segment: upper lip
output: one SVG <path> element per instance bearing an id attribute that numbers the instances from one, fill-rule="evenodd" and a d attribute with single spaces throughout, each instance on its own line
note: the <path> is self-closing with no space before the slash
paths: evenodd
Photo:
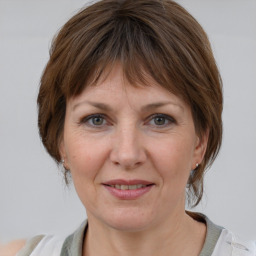
<path id="1" fill-rule="evenodd" d="M 112 180 L 105 182 L 103 182 L 103 185 L 136 185 L 140 184 L 145 185 L 153 185 L 154 183 L 149 181 L 136 179 L 130 180 L 118 179 L 114 179 L 116 180 Z"/>

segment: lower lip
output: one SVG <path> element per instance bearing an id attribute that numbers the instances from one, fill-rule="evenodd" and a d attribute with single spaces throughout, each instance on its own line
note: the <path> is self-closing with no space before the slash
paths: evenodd
<path id="1" fill-rule="evenodd" d="M 132 190 L 122 190 L 114 188 L 110 186 L 105 186 L 107 185 L 103 186 L 114 196 L 119 199 L 124 200 L 134 200 L 142 196 L 150 191 L 153 186 L 154 185 L 150 185 L 145 187 Z"/>

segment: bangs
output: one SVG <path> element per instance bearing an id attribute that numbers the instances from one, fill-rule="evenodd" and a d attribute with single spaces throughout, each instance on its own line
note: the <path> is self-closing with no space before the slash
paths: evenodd
<path id="1" fill-rule="evenodd" d="M 86 86 L 91 85 L 96 85 L 99 79 L 106 79 L 109 74 L 116 63 L 120 63 L 123 69 L 124 76 L 130 84 L 135 86 L 142 85 L 148 86 L 148 77 L 152 78 L 160 85 L 173 93 L 178 94 L 178 90 L 171 82 L 171 78 L 176 73 L 170 65 L 170 60 L 165 59 L 168 55 L 165 51 L 164 46 L 159 46 L 159 42 L 155 41 L 156 33 L 150 27 L 144 24 L 137 19 L 133 19 L 129 17 L 118 16 L 109 22 L 93 37 L 87 35 L 80 35 L 73 40 L 75 47 L 70 46 L 69 56 L 76 56 L 73 61 L 68 60 L 67 63 L 72 63 L 66 70 L 66 77 L 63 81 L 62 86 L 63 92 L 67 99 L 77 96 L 82 93 Z"/>

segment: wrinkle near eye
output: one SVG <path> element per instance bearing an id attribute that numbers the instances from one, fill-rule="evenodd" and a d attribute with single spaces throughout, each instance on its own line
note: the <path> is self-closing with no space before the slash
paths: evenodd
<path id="1" fill-rule="evenodd" d="M 153 126 L 157 127 L 158 128 L 163 128 L 174 124 L 177 122 L 172 117 L 166 114 L 163 114 L 160 113 L 152 115 L 148 123 Z M 157 123 L 157 121 L 160 121 L 160 123 Z"/>

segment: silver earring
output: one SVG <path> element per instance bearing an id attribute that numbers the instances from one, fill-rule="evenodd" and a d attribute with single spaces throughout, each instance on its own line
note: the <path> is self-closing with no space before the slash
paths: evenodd
<path id="1" fill-rule="evenodd" d="M 69 169 L 65 164 L 65 160 L 63 159 L 61 159 L 61 161 L 63 168 L 67 171 L 69 171 Z"/>
<path id="2" fill-rule="evenodd" d="M 199 164 L 200 163 L 196 163 L 196 168 L 194 169 L 198 168 Z"/>

